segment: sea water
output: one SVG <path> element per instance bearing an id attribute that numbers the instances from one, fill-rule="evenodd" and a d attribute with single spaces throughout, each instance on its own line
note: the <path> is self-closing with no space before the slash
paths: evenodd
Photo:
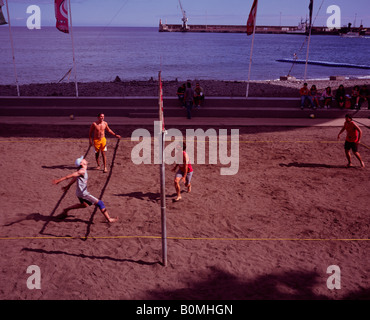
<path id="1" fill-rule="evenodd" d="M 113 81 L 117 76 L 122 80 L 143 80 L 156 79 L 161 69 L 163 80 L 207 79 L 244 81 L 248 79 L 252 37 L 245 34 L 223 33 L 160 33 L 157 28 L 97 27 L 73 27 L 73 46 L 71 34 L 65 34 L 52 27 L 30 30 L 23 27 L 12 27 L 12 33 L 16 71 L 19 84 L 59 82 L 73 65 L 73 47 L 74 47 L 77 77 L 78 82 Z M 306 59 L 308 37 L 301 35 L 255 34 L 250 76 L 251 80 L 273 80 L 289 74 L 299 79 L 304 77 L 304 65 L 277 62 L 276 59 L 293 59 L 295 53 L 299 60 Z M 330 36 L 314 35 L 310 37 L 309 60 L 366 65 L 370 65 L 370 38 L 343 38 L 339 36 Z M 15 84 L 15 74 L 8 26 L 0 26 L 0 84 Z M 339 68 L 307 65 L 307 79 L 324 79 L 334 75 L 353 77 L 370 77 L 370 70 L 346 68 Z M 62 81 L 74 81 L 73 72 Z"/>

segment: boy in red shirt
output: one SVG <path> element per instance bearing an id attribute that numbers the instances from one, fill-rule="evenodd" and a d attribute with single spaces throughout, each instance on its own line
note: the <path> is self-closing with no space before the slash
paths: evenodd
<path id="1" fill-rule="evenodd" d="M 360 162 L 362 168 L 366 167 L 365 166 L 358 151 L 358 145 L 360 142 L 362 135 L 362 130 L 353 122 L 352 117 L 351 115 L 347 114 L 345 117 L 346 120 L 343 126 L 338 135 L 338 141 L 339 139 L 341 134 L 346 130 L 347 134 L 344 147 L 345 147 L 345 151 L 346 157 L 348 161 L 347 167 L 351 167 L 353 166 L 351 160 L 350 150 L 352 149 L 353 152 L 356 157 Z"/>
<path id="2" fill-rule="evenodd" d="M 300 89 L 299 93 L 301 97 L 301 108 L 303 111 L 305 102 L 307 99 L 310 103 L 310 106 L 313 107 L 314 107 L 314 104 L 311 96 L 310 95 L 310 91 L 307 86 L 307 83 L 304 83 L 304 86 Z"/>
<path id="3" fill-rule="evenodd" d="M 178 156 L 182 158 L 180 162 L 180 163 L 175 164 L 175 166 L 172 170 L 172 171 L 176 172 L 175 179 L 174 180 L 174 184 L 177 195 L 176 199 L 173 199 L 174 203 L 181 200 L 181 194 L 180 181 L 183 181 L 185 185 L 187 188 L 187 192 L 190 193 L 191 191 L 191 179 L 193 174 L 193 170 L 189 157 L 186 152 L 186 144 L 184 141 L 181 146 L 181 144 L 177 146 L 176 151 L 178 152 Z M 176 171 L 177 167 L 178 168 L 177 173 Z"/>

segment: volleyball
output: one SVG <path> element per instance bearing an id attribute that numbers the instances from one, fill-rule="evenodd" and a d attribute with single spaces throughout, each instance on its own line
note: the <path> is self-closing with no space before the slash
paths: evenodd
<path id="1" fill-rule="evenodd" d="M 70 116 L 70 120 L 74 120 L 74 115 L 72 113 Z"/>
<path id="2" fill-rule="evenodd" d="M 315 118 L 315 114 L 310 114 L 310 118 L 314 119 Z"/>

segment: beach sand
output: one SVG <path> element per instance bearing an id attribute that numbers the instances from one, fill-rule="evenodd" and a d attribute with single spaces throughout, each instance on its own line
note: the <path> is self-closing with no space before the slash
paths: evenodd
<path id="1" fill-rule="evenodd" d="M 78 83 L 79 96 L 158 96 L 158 82 L 152 79 L 147 81 L 131 81 Z M 299 97 L 299 90 L 303 85 L 304 81 L 300 80 L 292 81 L 285 81 L 276 80 L 272 81 L 250 81 L 249 96 L 254 97 Z M 67 83 L 29 84 L 20 86 L 20 96 L 76 96 L 76 91 L 74 81 Z M 244 97 L 246 94 L 246 89 L 247 83 L 239 81 L 228 81 L 200 80 L 199 83 L 204 90 L 206 96 Z M 346 79 L 344 80 L 307 80 L 309 89 L 314 83 L 319 92 L 323 92 L 327 86 L 330 86 L 334 92 L 342 83 L 345 87 L 346 93 L 350 94 L 355 84 L 360 86 L 369 84 L 369 79 Z M 177 88 L 186 81 L 163 81 L 163 92 L 164 96 L 176 96 Z M 0 85 L 0 96 L 17 96 L 17 90 L 15 85 Z M 191 80 L 193 88 L 198 80 Z"/>
<path id="2" fill-rule="evenodd" d="M 2 213 L 0 217 L 0 241 L 2 257 L 0 261 L 0 299 L 121 299 L 125 300 L 194 299 L 370 299 L 369 262 L 369 201 L 370 135 L 365 132 L 360 150 L 367 167 L 360 170 L 358 161 L 354 159 L 355 168 L 347 169 L 342 140 L 338 143 L 336 139 L 340 127 L 240 127 L 240 160 L 238 174 L 230 176 L 219 175 L 223 164 L 194 164 L 193 186 L 191 194 L 184 192 L 182 202 L 172 203 L 174 194 L 172 166 L 166 165 L 168 265 L 162 266 L 159 166 L 152 164 L 134 165 L 131 160 L 131 150 L 136 144 L 130 138 L 135 127 L 113 125 L 112 129 L 124 137 L 120 141 L 108 136 L 108 152 L 109 174 L 89 169 L 89 191 L 104 201 L 111 216 L 118 217 L 119 221 L 110 225 L 106 223 L 101 213 L 92 207 L 71 212 L 71 216 L 61 222 L 54 218 L 63 208 L 76 203 L 74 185 L 64 197 L 60 186 L 52 185 L 51 180 L 75 172 L 74 160 L 88 151 L 87 126 L 27 126 L 18 125 L 9 133 L 2 129 L 0 142 L 3 150 L 3 160 L 0 164 L 2 180 Z M 41 269 L 41 289 L 27 289 L 27 267 L 35 264 Z M 336 264 L 341 270 L 341 289 L 328 290 L 327 281 L 330 275 L 326 269 Z M 94 154 L 91 149 L 87 156 L 90 168 L 95 166 Z"/>

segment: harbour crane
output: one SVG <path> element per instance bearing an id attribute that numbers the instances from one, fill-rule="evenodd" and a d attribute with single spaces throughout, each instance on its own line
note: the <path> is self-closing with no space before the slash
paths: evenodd
<path id="1" fill-rule="evenodd" d="M 180 0 L 179 1 L 180 6 L 182 13 L 183 17 L 182 20 L 183 22 L 182 27 L 183 31 L 187 31 L 189 29 L 187 25 L 188 18 L 186 17 L 186 13 L 182 6 L 182 4 Z"/>

